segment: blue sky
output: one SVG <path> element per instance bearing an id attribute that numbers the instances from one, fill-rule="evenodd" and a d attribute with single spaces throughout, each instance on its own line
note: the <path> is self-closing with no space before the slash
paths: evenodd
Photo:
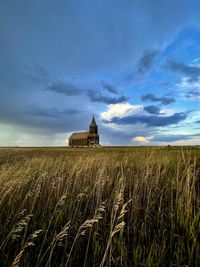
<path id="1" fill-rule="evenodd" d="M 200 6 L 200 2 L 196 0 L 171 1 L 117 0 L 56 0 L 19 0 L 14 2 L 10 0 L 1 0 L 0 5 L 0 146 L 16 145 L 23 146 L 43 146 L 65 145 L 68 137 L 72 132 L 86 130 L 93 114 L 95 115 L 100 131 L 101 145 L 161 145 L 172 144 L 177 145 L 200 144 Z"/>

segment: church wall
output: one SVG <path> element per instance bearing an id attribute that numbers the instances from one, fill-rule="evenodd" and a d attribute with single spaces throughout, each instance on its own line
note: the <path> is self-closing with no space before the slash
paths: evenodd
<path id="1" fill-rule="evenodd" d="M 73 140 L 74 139 L 70 140 L 69 145 L 72 146 L 81 146 L 79 147 L 84 146 L 88 146 L 88 140 L 86 139 L 77 139 Z"/>
<path id="2" fill-rule="evenodd" d="M 90 136 L 89 139 L 89 145 L 98 145 L 99 143 L 99 136 L 97 135 L 95 136 Z"/>

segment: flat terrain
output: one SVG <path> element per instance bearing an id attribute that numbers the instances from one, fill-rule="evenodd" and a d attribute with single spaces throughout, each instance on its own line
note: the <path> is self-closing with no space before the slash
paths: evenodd
<path id="1" fill-rule="evenodd" d="M 59 148 L 0 148 L 0 267 L 69 266 L 187 266 L 199 266 L 200 258 L 200 148 L 186 147 L 102 147 L 85 149 Z"/>

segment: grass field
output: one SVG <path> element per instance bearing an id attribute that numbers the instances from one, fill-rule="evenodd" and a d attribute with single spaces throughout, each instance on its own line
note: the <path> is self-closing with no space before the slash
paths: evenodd
<path id="1" fill-rule="evenodd" d="M 200 149 L 187 147 L 119 147 L 108 148 L 84 149 L 52 148 L 0 149 L 0 267 L 57 266 L 182 266 L 200 266 Z"/>

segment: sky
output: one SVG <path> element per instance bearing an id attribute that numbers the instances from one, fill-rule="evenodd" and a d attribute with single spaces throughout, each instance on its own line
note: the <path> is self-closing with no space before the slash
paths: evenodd
<path id="1" fill-rule="evenodd" d="M 200 0 L 194 0 L 47 0 L 0 0 L 0 146 L 64 146 L 72 132 L 86 131 L 93 115 L 99 127 L 101 145 L 200 145 Z"/>

